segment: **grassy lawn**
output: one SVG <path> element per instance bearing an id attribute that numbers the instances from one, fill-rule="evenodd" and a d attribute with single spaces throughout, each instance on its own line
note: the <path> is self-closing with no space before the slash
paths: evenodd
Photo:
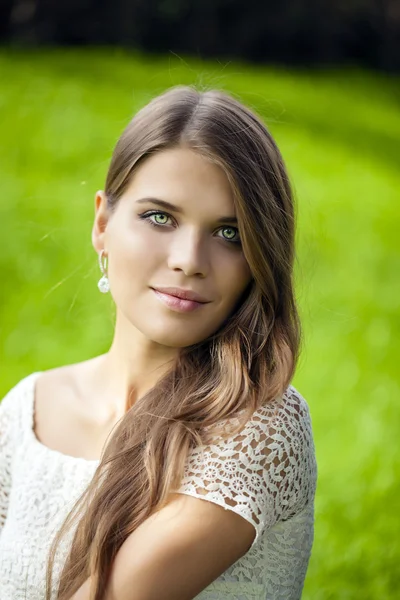
<path id="1" fill-rule="evenodd" d="M 150 58 L 113 50 L 18 52 L 0 50 L 0 111 L 1 127 L 0 160 L 1 192 L 0 397 L 25 374 L 84 359 L 107 350 L 112 331 L 113 315 L 110 300 L 97 292 L 98 264 L 90 239 L 96 189 L 101 189 L 114 143 L 133 113 L 154 95 L 173 85 L 185 83 L 223 88 L 234 93 L 262 114 L 281 148 L 293 180 L 297 200 L 298 236 L 297 292 L 305 331 L 305 348 L 293 383 L 308 401 L 312 414 L 319 469 L 315 541 L 303 597 L 307 600 L 398 599 L 400 584 L 400 555 L 398 505 L 400 495 L 398 439 L 400 416 L 398 375 L 400 352 L 399 287 L 400 81 L 356 71 L 316 73 L 287 71 L 218 61 L 207 62 L 177 57 Z"/>

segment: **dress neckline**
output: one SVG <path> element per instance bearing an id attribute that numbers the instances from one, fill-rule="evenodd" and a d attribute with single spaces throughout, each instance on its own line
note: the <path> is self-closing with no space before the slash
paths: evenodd
<path id="1" fill-rule="evenodd" d="M 36 382 L 38 378 L 43 372 L 41 371 L 37 371 L 28 376 L 30 385 L 29 388 L 30 406 L 28 427 L 27 428 L 30 441 L 42 454 L 46 454 L 61 461 L 65 462 L 93 467 L 100 465 L 100 459 L 86 459 L 82 457 L 77 457 L 63 453 L 57 450 L 51 448 L 42 443 L 37 437 L 34 430 L 35 418 L 35 400 Z"/>

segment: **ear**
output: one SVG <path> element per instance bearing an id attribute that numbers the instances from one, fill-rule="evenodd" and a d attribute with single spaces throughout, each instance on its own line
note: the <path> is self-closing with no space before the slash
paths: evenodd
<path id="1" fill-rule="evenodd" d="M 95 193 L 95 217 L 92 232 L 92 244 L 97 253 L 104 249 L 106 227 L 110 216 L 110 212 L 107 206 L 107 199 L 104 191 L 100 190 Z"/>

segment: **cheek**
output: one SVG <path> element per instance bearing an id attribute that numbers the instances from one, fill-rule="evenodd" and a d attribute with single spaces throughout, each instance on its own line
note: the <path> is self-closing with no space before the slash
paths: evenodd
<path id="1" fill-rule="evenodd" d="M 229 261 L 229 264 L 225 264 L 220 270 L 220 275 L 218 283 L 220 296 L 223 300 L 223 304 L 225 307 L 232 308 L 245 290 L 252 279 L 251 272 L 247 263 L 243 256 L 239 256 L 236 261 Z"/>
<path id="2" fill-rule="evenodd" d="M 120 223 L 109 232 L 108 246 L 109 250 L 109 264 L 110 278 L 114 274 L 120 276 L 121 280 L 130 281 L 132 277 L 142 278 L 151 275 L 151 267 L 158 264 L 162 257 L 164 252 L 163 245 L 160 239 L 155 240 L 155 234 L 149 227 L 145 227 L 142 223 L 137 223 L 133 226 L 129 226 L 129 221 L 124 224 Z"/>

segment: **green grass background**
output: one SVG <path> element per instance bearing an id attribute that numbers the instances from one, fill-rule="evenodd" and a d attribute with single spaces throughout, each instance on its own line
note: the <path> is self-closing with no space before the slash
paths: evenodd
<path id="1" fill-rule="evenodd" d="M 111 49 L 23 51 L 0 51 L 0 229 L 1 239 L 0 264 L 0 397 L 20 379 L 31 372 L 85 359 L 105 351 L 111 339 L 113 314 L 110 299 L 99 294 L 96 285 L 99 275 L 97 258 L 90 241 L 95 191 L 102 188 L 114 143 L 135 111 L 168 86 L 186 83 L 229 90 L 262 114 L 281 148 L 295 187 L 298 214 L 296 283 L 305 336 L 305 348 L 293 383 L 308 401 L 311 410 L 319 468 L 314 546 L 303 594 L 303 599 L 395 599 L 400 595 L 399 499 L 400 495 L 399 470 L 399 295 L 400 80 L 353 70 L 309 73 L 217 61 L 206 62 L 174 56 L 150 57 Z"/>

